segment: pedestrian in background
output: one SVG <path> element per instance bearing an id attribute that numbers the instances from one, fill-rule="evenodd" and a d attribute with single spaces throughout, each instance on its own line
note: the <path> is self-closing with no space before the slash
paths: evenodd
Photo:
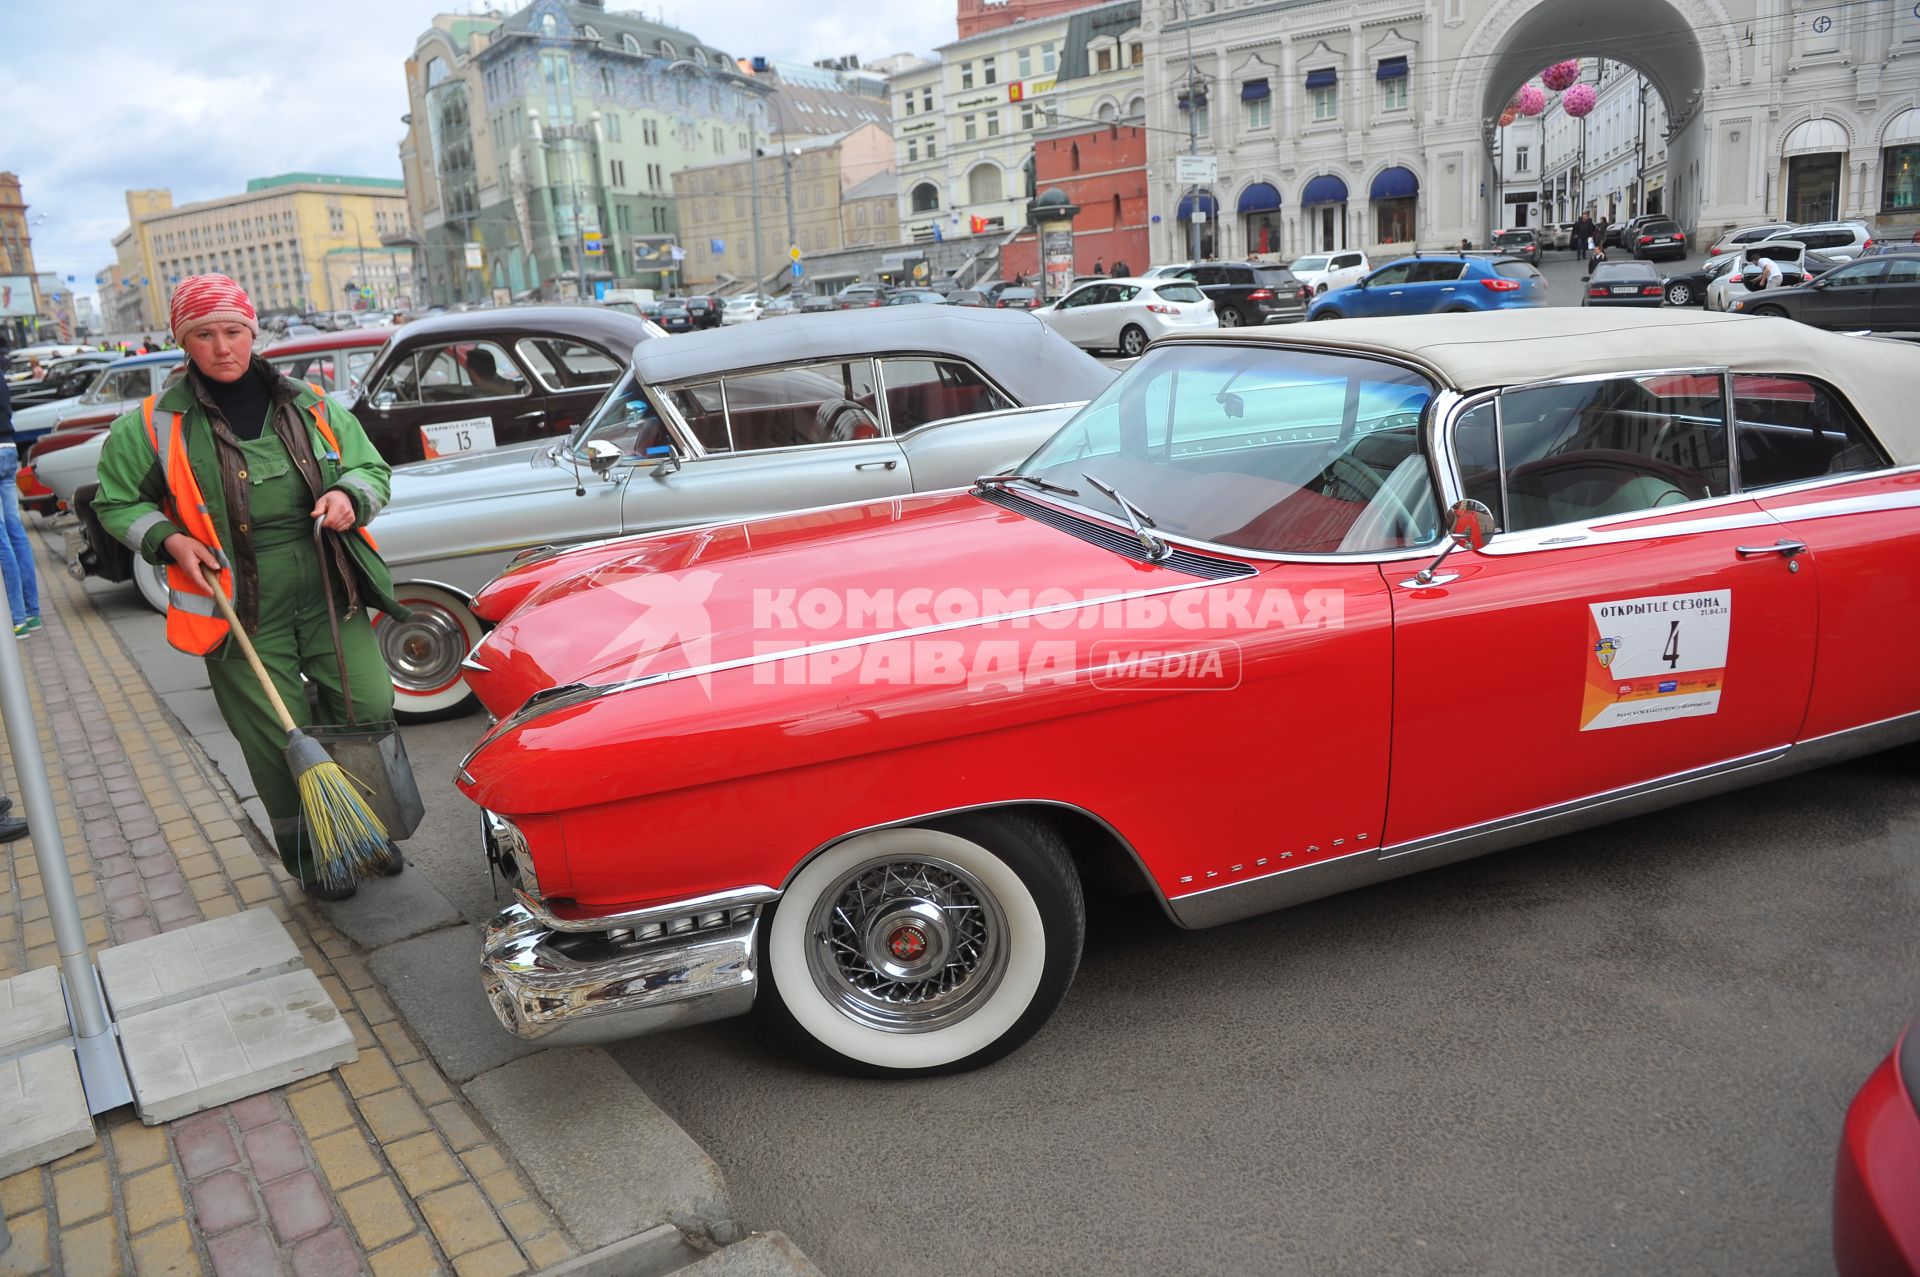
<path id="1" fill-rule="evenodd" d="M 1096 276 L 1103 276 L 1106 274 L 1104 264 L 1102 257 L 1098 257 L 1091 273 Z"/>
<path id="2" fill-rule="evenodd" d="M 9 392 L 4 379 L 0 379 L 0 520 L 5 524 L 0 530 L 0 572 L 4 579 L 11 620 L 16 635 L 23 637 L 42 629 L 36 572 L 31 547 L 19 510 L 19 491 L 15 480 L 19 469 L 19 458 L 14 436 Z"/>
<path id="3" fill-rule="evenodd" d="M 373 609 L 400 620 L 409 613 L 393 599 L 391 576 L 365 529 L 389 498 L 390 471 L 353 415 L 305 383 L 281 376 L 253 350 L 258 318 L 243 288 L 226 276 L 204 274 L 181 282 L 171 301 L 171 333 L 187 353 L 182 377 L 113 423 L 99 461 L 99 488 L 92 507 L 106 530 L 151 563 L 169 565 L 168 641 L 179 650 L 204 657 L 216 703 L 242 749 L 285 867 L 318 899 L 340 899 L 355 890 L 321 888 L 294 778 L 284 758 L 287 735 L 212 598 L 214 588 L 226 594 L 288 709 L 301 727 L 312 722 L 303 678 L 318 690 L 324 722 L 347 721 L 342 663 L 358 722 L 383 722 L 392 718 L 393 687 L 366 614 Z M 327 595 L 329 578 L 340 621 L 336 650 Z M 385 872 L 398 873 L 403 864 L 395 854 Z M 326 531 L 316 548 L 316 519 Z"/>
<path id="4" fill-rule="evenodd" d="M 1130 277 L 1131 273 L 1124 259 L 1116 259 L 1112 269 L 1112 276 L 1118 278 L 1125 278 Z"/>

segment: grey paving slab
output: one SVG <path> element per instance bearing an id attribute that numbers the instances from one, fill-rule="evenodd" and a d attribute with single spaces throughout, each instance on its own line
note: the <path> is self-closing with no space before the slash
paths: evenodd
<path id="1" fill-rule="evenodd" d="M 210 690 L 192 689 L 161 694 L 161 699 L 166 706 L 196 740 L 218 734 L 231 736 Z"/>
<path id="2" fill-rule="evenodd" d="M 777 1232 L 758 1234 L 715 1252 L 682 1270 L 683 1277 L 823 1277 L 822 1273 L 785 1234 Z"/>
<path id="3" fill-rule="evenodd" d="M 726 1244 L 740 1236 L 732 1201 L 718 1168 L 702 1149 L 597 1047 L 545 1051 L 481 1074 L 461 1089 L 503 1139 L 568 1229 L 585 1246 L 596 1247 L 667 1222 L 687 1233 Z"/>
<path id="4" fill-rule="evenodd" d="M 96 1135 L 75 1058 L 70 1049 L 53 1047 L 0 1063 L 0 1179 L 90 1146 Z"/>
<path id="5" fill-rule="evenodd" d="M 0 981 L 0 1057 L 15 1055 L 27 1050 L 57 1042 L 69 1035 L 70 1029 L 59 967 L 43 967 Z"/>
<path id="6" fill-rule="evenodd" d="M 301 969 L 119 1020 L 123 1046 L 141 1119 L 150 1126 L 317 1074 L 358 1058 L 351 1031 L 311 970 Z"/>
<path id="7" fill-rule="evenodd" d="M 426 876 L 411 869 L 391 878 L 377 877 L 360 883 L 356 895 L 342 901 L 316 903 L 329 922 L 363 948 L 373 950 L 437 930 L 458 926 L 462 920 L 457 910 Z M 472 951 L 478 953 L 477 940 Z"/>
<path id="8" fill-rule="evenodd" d="M 117 1019 L 135 1015 L 264 978 L 300 969 L 303 963 L 298 949 L 278 919 L 267 908 L 257 908 L 104 949 L 95 958 L 106 992 Z"/>
<path id="9" fill-rule="evenodd" d="M 369 966 L 442 1070 L 457 1083 L 542 1049 L 538 1043 L 520 1039 L 502 1027 L 488 1004 L 480 979 L 481 942 L 479 930 L 467 924 L 386 946 L 373 954 Z"/>
<path id="10" fill-rule="evenodd" d="M 152 612 L 150 619 L 131 615 L 122 618 L 117 626 L 121 640 L 155 692 L 162 695 L 195 689 L 210 688 L 204 659 L 179 652 L 166 642 L 163 617 Z"/>

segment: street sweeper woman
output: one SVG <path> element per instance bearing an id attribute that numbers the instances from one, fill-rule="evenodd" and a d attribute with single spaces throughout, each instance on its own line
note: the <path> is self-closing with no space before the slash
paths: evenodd
<path id="1" fill-rule="evenodd" d="M 353 416 L 312 386 L 281 376 L 252 350 L 259 330 L 254 307 L 241 286 L 223 275 L 199 275 L 182 281 L 171 296 L 171 333 L 188 355 L 183 376 L 114 422 L 100 459 L 95 511 L 105 529 L 149 562 L 169 566 L 168 642 L 204 659 L 221 714 L 239 742 L 285 867 L 318 899 L 344 898 L 362 871 L 398 873 L 402 862 L 345 777 L 320 747 L 297 731 L 311 721 L 302 676 L 319 689 L 321 722 L 390 720 L 394 693 L 367 616 L 369 608 L 402 619 L 407 613 L 393 601 L 391 576 L 366 528 L 389 497 L 390 470 Z M 343 666 L 352 699 L 351 716 L 342 684 Z M 339 622 L 337 649 L 328 593 Z"/>

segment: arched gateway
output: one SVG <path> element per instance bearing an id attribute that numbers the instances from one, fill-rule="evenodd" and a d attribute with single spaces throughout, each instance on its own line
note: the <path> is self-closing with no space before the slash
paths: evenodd
<path id="1" fill-rule="evenodd" d="M 1157 260 L 1182 257 L 1171 213 L 1184 190 L 1173 177 L 1173 156 L 1186 150 L 1186 120 L 1178 106 L 1188 79 L 1188 44 L 1211 106 L 1201 151 L 1218 156 L 1217 192 L 1224 201 L 1252 181 L 1268 183 L 1280 196 L 1258 225 L 1274 255 L 1350 247 L 1385 253 L 1474 241 L 1502 223 L 1497 121 L 1520 87 L 1563 58 L 1604 59 L 1634 68 L 1664 105 L 1664 154 L 1657 206 L 1703 238 L 1742 222 L 1834 217 L 1863 219 L 1882 237 L 1920 230 L 1920 5 L 1777 0 L 1421 0 L 1398 7 L 1373 0 L 1142 0 L 1147 45 L 1148 174 Z M 1221 256 L 1258 252 L 1256 240 L 1228 214 L 1217 231 Z M 1328 173 L 1353 175 L 1345 201 L 1306 200 L 1312 183 Z M 1377 208 L 1372 174 L 1397 175 Z"/>

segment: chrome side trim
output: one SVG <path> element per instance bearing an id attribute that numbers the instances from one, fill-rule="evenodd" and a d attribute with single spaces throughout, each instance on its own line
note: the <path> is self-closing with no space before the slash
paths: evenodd
<path id="1" fill-rule="evenodd" d="M 723 932 L 705 932 L 678 942 L 609 948 L 604 956 L 582 960 L 570 955 L 522 909 L 511 905 L 490 923 L 482 958 L 482 981 L 490 1005 L 502 1025 L 517 1036 L 551 1045 L 596 1044 L 733 1016 L 750 1011 L 755 995 L 757 913 Z"/>
<path id="2" fill-rule="evenodd" d="M 1360 852 L 1174 898 L 1168 909 L 1179 925 L 1194 928 L 1218 925 L 1459 861 L 1739 789 L 1920 740 L 1920 712 L 1915 712 L 1574 801 L 1413 841 Z"/>
<path id="3" fill-rule="evenodd" d="M 1154 897 L 1171 921 L 1180 922 L 1161 886 L 1136 848 L 1111 822 L 1078 804 L 1052 799 L 1009 799 L 924 812 L 847 831 L 821 843 L 796 862 L 780 886 L 783 893 L 805 865 L 827 850 L 852 838 L 880 830 L 915 825 L 940 818 L 991 811 L 1011 807 L 1044 807 L 1073 812 L 1092 821 L 1108 832 L 1136 866 Z"/>
<path id="4" fill-rule="evenodd" d="M 631 910 L 602 915 L 570 915 L 556 912 L 550 904 L 516 888 L 519 904 L 539 926 L 552 931 L 581 933 L 635 927 L 688 915 L 758 906 L 778 898 L 781 891 L 762 885 L 751 885 Z"/>

